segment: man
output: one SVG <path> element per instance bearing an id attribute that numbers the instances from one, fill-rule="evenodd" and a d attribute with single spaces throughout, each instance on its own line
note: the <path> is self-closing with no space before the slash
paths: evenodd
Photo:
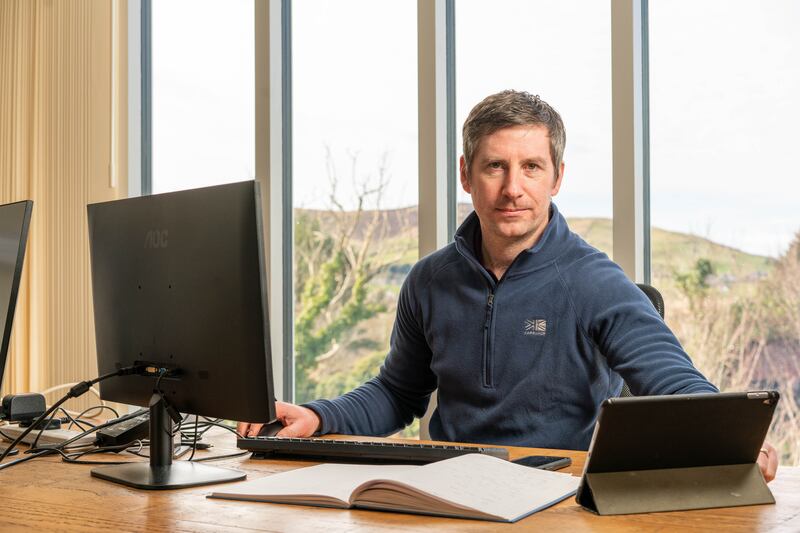
<path id="1" fill-rule="evenodd" d="M 647 298 L 609 258 L 569 231 L 565 220 L 550 199 L 558 193 L 564 176 L 565 129 L 558 113 L 541 99 L 523 92 L 505 91 L 486 98 L 472 110 L 463 127 L 464 153 L 460 160 L 461 187 L 472 196 L 474 211 L 456 232 L 455 242 L 417 262 L 401 289 L 389 353 L 377 377 L 343 396 L 299 406 L 277 402 L 280 436 L 309 436 L 316 433 L 383 435 L 394 433 L 424 413 L 431 393 L 438 389 L 438 406 L 430 421 L 431 437 L 439 440 L 587 450 L 601 401 L 620 392 L 624 378 L 635 395 L 719 392 L 699 373 Z M 777 466 L 777 452 L 768 443 L 759 458 L 766 478 L 771 479 Z M 240 424 L 240 432 L 254 435 L 262 428 L 260 424 Z"/>

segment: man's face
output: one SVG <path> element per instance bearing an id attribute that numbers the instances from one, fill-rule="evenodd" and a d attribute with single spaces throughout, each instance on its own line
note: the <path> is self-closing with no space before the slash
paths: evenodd
<path id="1" fill-rule="evenodd" d="M 529 126 L 514 126 L 501 129 L 481 139 L 475 152 L 471 168 L 467 170 L 464 156 L 460 161 L 461 181 L 463 189 L 471 195 L 474 208 L 480 220 L 484 238 L 508 244 L 524 243 L 531 247 L 539 238 L 547 225 L 551 198 L 557 194 L 563 177 L 563 163 L 556 170 L 550 155 L 549 137 L 545 126 L 533 125 Z"/>

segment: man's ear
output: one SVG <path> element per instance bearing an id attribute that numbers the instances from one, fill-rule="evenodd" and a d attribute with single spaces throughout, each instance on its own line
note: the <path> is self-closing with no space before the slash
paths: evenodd
<path id="1" fill-rule="evenodd" d="M 558 174 L 556 178 L 553 186 L 551 190 L 550 195 L 552 197 L 557 195 L 560 189 L 561 184 L 563 179 L 565 166 L 564 162 L 562 161 L 559 168 Z"/>
<path id="2" fill-rule="evenodd" d="M 462 155 L 459 160 L 460 168 L 460 179 L 463 190 L 469 194 L 471 194 L 471 189 L 469 181 L 468 172 L 467 166 L 465 161 L 465 157 Z"/>

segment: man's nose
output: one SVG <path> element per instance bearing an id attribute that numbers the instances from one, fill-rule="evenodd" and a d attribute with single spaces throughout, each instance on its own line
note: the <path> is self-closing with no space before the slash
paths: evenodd
<path id="1" fill-rule="evenodd" d="M 506 174 L 503 185 L 503 194 L 510 198 L 518 198 L 522 193 L 522 182 L 523 176 L 521 170 L 511 167 Z"/>

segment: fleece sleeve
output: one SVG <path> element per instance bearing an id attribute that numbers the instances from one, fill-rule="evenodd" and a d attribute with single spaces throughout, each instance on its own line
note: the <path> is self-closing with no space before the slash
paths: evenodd
<path id="1" fill-rule="evenodd" d="M 332 400 L 318 400 L 305 404 L 319 415 L 322 423 L 320 433 L 332 433 L 383 436 L 396 432 L 424 414 L 431 394 L 438 384 L 430 368 L 431 352 L 423 333 L 420 314 L 414 293 L 414 269 L 401 288 L 393 330 L 391 335 L 389 352 L 377 376 L 352 391 Z"/>
<path id="2" fill-rule="evenodd" d="M 585 333 L 607 359 L 610 368 L 622 376 L 634 395 L 648 395 L 711 392 L 718 392 L 717 387 L 712 384 L 694 366 L 689 356 L 643 292 L 627 278 L 621 269 L 602 254 L 597 254 L 593 257 L 585 258 L 588 263 L 576 270 L 580 273 L 573 278 L 571 298 Z"/>

